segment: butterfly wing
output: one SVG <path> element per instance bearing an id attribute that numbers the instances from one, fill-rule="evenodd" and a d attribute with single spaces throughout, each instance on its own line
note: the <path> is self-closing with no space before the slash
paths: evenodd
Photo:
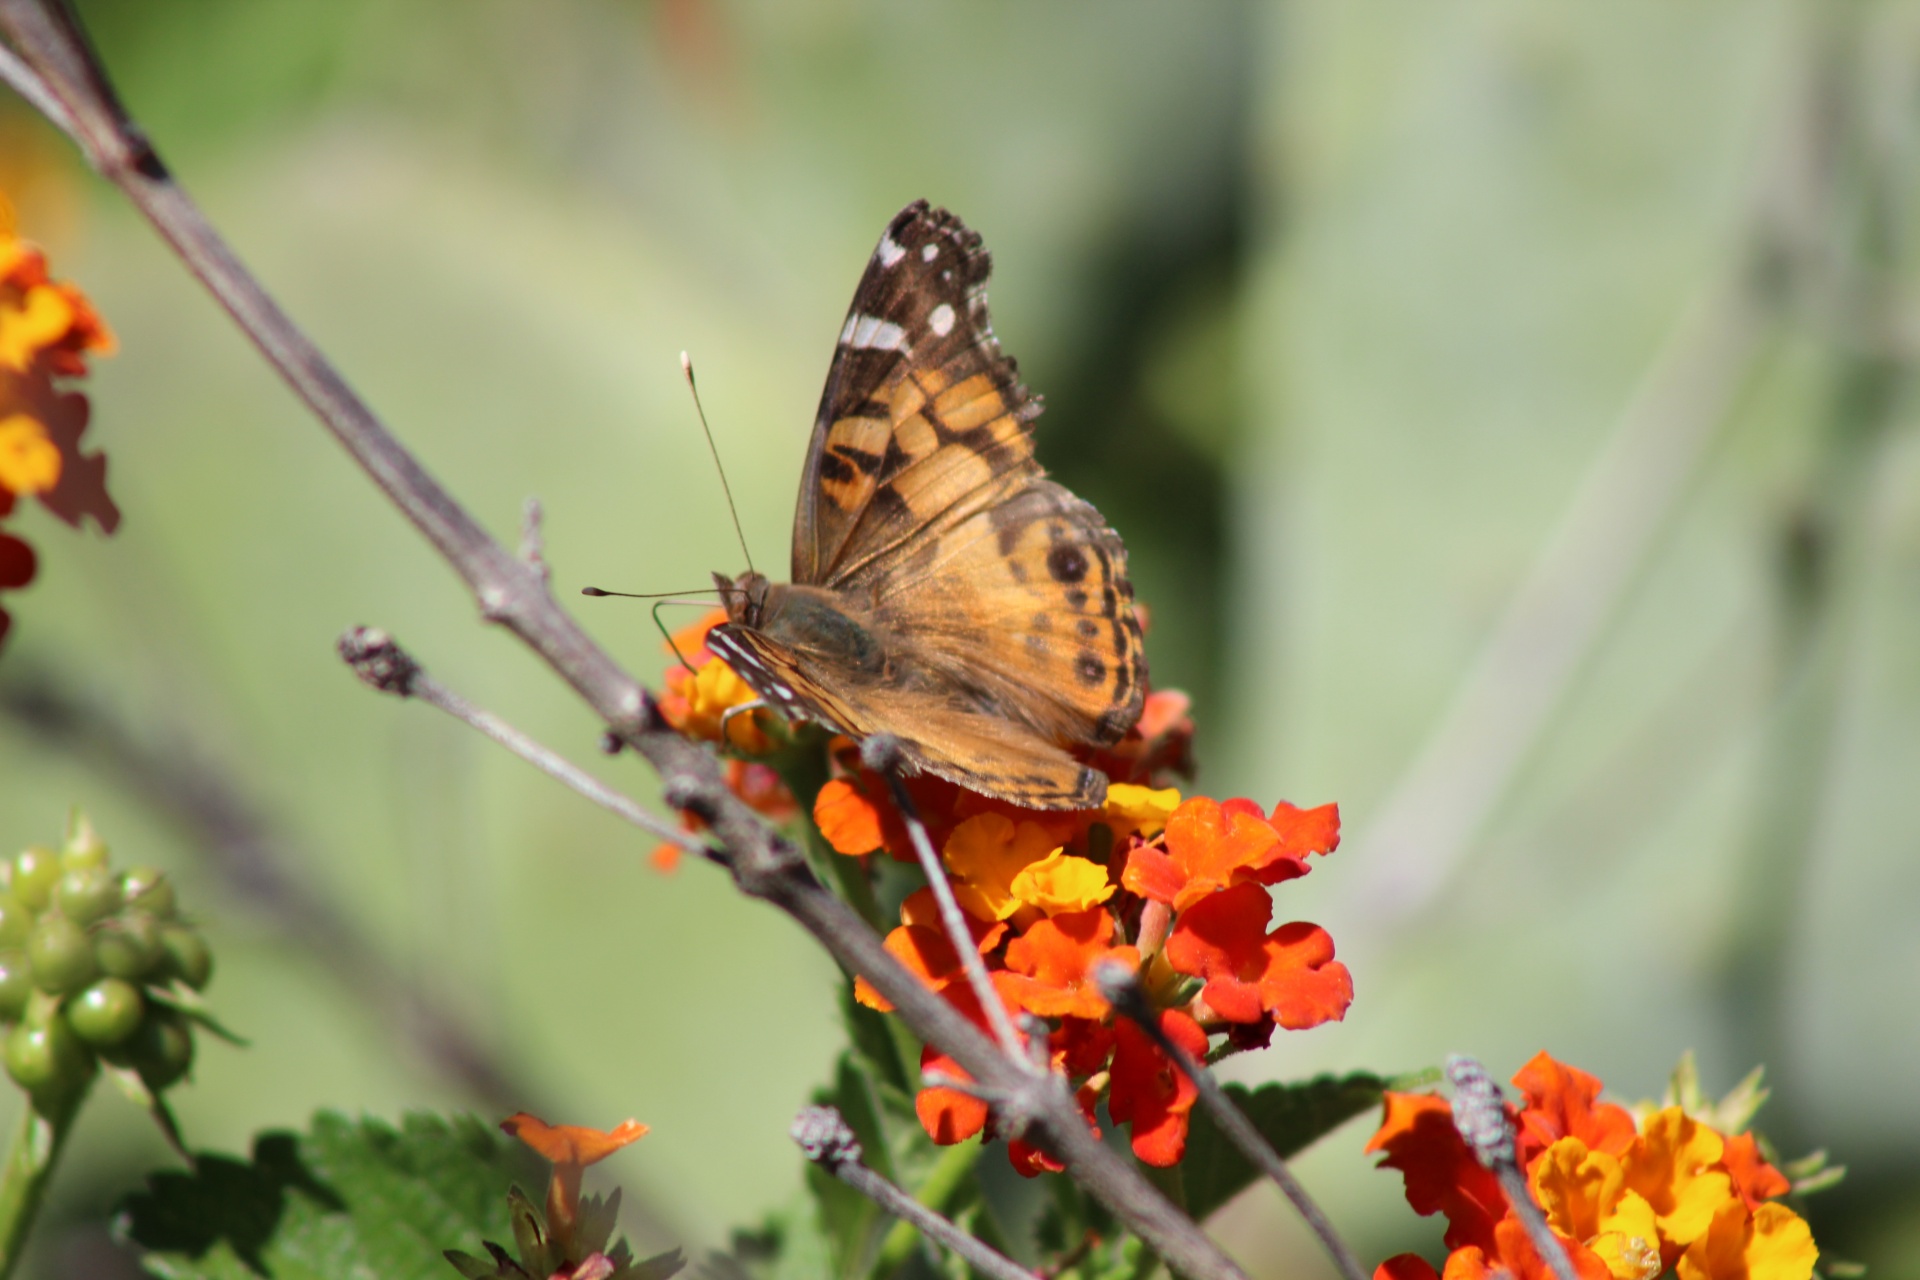
<path id="1" fill-rule="evenodd" d="M 1027 807 L 1041 809 L 1079 809 L 1099 806 L 1107 788 L 1107 778 L 1024 725 L 996 714 L 956 707 L 951 697 L 918 689 L 874 686 L 855 678 L 829 656 L 810 653 L 803 659 L 791 648 L 755 629 L 725 624 L 709 633 L 708 646 L 765 699 L 788 718 L 813 720 L 860 739 L 881 732 L 895 733 L 909 768 L 932 773 L 969 789 Z"/>
<path id="2" fill-rule="evenodd" d="M 1029 475 L 1038 475 L 1028 423 L 1041 407 L 1018 382 L 1014 362 L 1002 353 L 989 324 L 985 287 L 992 263 L 978 236 L 951 214 L 918 201 L 895 215 L 868 263 L 836 346 L 803 472 L 794 528 L 791 581 L 807 585 L 846 586 L 889 552 L 987 504 Z"/>
<path id="3" fill-rule="evenodd" d="M 917 201 L 893 218 L 867 266 L 836 348 L 803 474 L 794 530 L 793 583 L 830 593 L 859 622 L 866 658 L 856 664 L 839 642 L 849 632 L 838 623 L 817 630 L 787 622 L 782 639 L 757 628 L 744 609 L 709 641 L 767 700 L 790 712 L 794 706 L 856 737 L 884 731 L 898 736 L 910 763 L 984 793 L 1033 807 L 1068 808 L 1099 804 L 1107 780 L 1066 753 L 1063 744 L 1111 744 L 1137 720 L 1145 689 L 1144 659 L 1122 544 L 1095 509 L 1047 479 L 1034 458 L 1030 423 L 1040 410 L 991 332 L 985 289 L 991 263 L 979 237 L 952 215 Z M 868 660 L 876 648 L 888 655 L 882 673 Z"/>
<path id="4" fill-rule="evenodd" d="M 890 644 L 941 670 L 947 681 L 975 701 L 1053 741 L 1105 746 L 1118 741 L 1140 716 L 1146 685 L 1145 654 L 1122 544 L 1094 507 L 1050 480 L 1035 479 L 996 505 L 963 519 L 937 538 L 887 562 L 885 588 L 874 593 L 875 622 Z"/>

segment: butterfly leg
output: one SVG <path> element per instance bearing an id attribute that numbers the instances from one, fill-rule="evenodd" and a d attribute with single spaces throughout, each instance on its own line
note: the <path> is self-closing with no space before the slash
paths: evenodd
<path id="1" fill-rule="evenodd" d="M 770 708 L 770 704 L 763 698 L 755 698 L 754 700 L 727 708 L 722 714 L 720 724 L 720 735 L 722 743 L 731 743 L 728 726 L 731 719 L 737 715 Z"/>

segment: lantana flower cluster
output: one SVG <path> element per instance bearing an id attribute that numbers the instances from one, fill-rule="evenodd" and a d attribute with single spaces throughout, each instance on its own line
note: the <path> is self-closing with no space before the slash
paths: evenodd
<path id="1" fill-rule="evenodd" d="M 1276 1027 L 1297 1031 L 1342 1018 L 1352 998 L 1352 980 L 1325 930 L 1306 921 L 1274 924 L 1271 888 L 1307 874 L 1311 857 L 1331 853 L 1339 841 L 1338 810 L 1185 795 L 1166 781 L 1187 767 L 1192 727 L 1183 693 L 1150 693 L 1138 725 L 1123 741 L 1088 758 L 1113 781 L 1102 808 L 1067 812 L 1022 809 L 923 774 L 906 780 L 908 793 L 943 862 L 997 996 L 1015 1019 L 1022 1013 L 1046 1020 L 1052 1064 L 1073 1082 L 1090 1126 L 1102 1101 L 1112 1122 L 1129 1126 L 1133 1152 L 1146 1163 L 1171 1167 L 1184 1153 L 1195 1088 L 1139 1027 L 1115 1015 L 1093 980 L 1098 965 L 1118 960 L 1138 974 L 1169 1037 L 1197 1059 L 1267 1045 Z M 819 790 L 811 813 L 822 836 L 839 855 L 915 861 L 908 832 L 884 779 L 864 770 L 850 744 L 831 752 L 836 775 Z M 694 736 L 726 740 L 737 751 L 763 750 L 764 731 L 728 709 L 752 701 L 752 690 L 700 645 L 709 617 L 673 641 L 690 665 L 670 670 L 660 708 L 671 724 Z M 897 959 L 984 1031 L 988 1023 L 927 887 L 906 896 L 885 946 Z M 924 1087 L 915 1101 L 922 1125 L 937 1144 L 959 1143 L 981 1132 L 989 1118 L 987 1103 L 963 1090 L 968 1077 L 958 1064 L 928 1045 L 920 1066 L 963 1087 Z M 1060 1166 L 1015 1138 L 1007 1143 L 1013 1166 L 1028 1176 Z M 891 1006 L 862 979 L 855 997 L 876 1010 Z"/>
<path id="2" fill-rule="evenodd" d="M 1517 1159 L 1550 1226 L 1583 1280 L 1652 1280 L 1670 1270 L 1679 1280 L 1809 1280 L 1818 1254 L 1808 1226 L 1780 1197 L 1794 1189 L 1788 1177 L 1765 1158 L 1752 1132 L 1723 1132 L 1744 1127 L 1758 1101 L 1715 1110 L 1685 1099 L 1635 1112 L 1600 1099 L 1600 1080 L 1541 1053 L 1512 1077 L 1525 1105 L 1509 1109 L 1518 1137 Z M 1491 1172 L 1482 1167 L 1457 1131 L 1448 1101 L 1431 1095 L 1389 1093 L 1382 1124 L 1366 1149 L 1386 1153 L 1381 1165 L 1403 1173 L 1408 1201 L 1420 1215 L 1445 1214 L 1448 1256 L 1440 1273 L 1416 1254 L 1400 1254 L 1379 1266 L 1375 1280 L 1489 1280 L 1502 1271 L 1519 1280 L 1553 1280 Z"/>
<path id="3" fill-rule="evenodd" d="M 20 497 L 34 497 L 66 523 L 77 527 L 83 516 L 91 515 L 105 532 L 112 532 L 120 518 L 104 488 L 105 459 L 98 454 L 83 455 L 78 444 L 90 414 L 85 396 L 62 388 L 63 381 L 85 376 L 87 355 L 110 353 L 114 340 L 84 295 L 74 286 L 50 279 L 43 251 L 16 235 L 11 207 L 0 194 L 0 520 L 11 515 Z M 31 546 L 12 534 L 0 530 L 0 591 L 17 589 L 30 583 L 38 566 Z M 4 638 L 12 620 L 0 608 L 0 640 Z"/>

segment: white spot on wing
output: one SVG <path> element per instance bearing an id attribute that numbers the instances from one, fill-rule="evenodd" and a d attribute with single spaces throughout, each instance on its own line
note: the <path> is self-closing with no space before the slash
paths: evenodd
<path id="1" fill-rule="evenodd" d="M 876 252 L 879 261 L 883 268 L 891 268 L 905 256 L 906 249 L 901 245 L 892 239 L 890 235 L 884 235 Z"/>
<path id="2" fill-rule="evenodd" d="M 930 242 L 923 247 L 921 254 L 923 262 L 932 262 L 938 256 L 939 248 L 937 242 Z"/>
<path id="3" fill-rule="evenodd" d="M 946 303 L 942 303 L 933 309 L 929 316 L 929 325 L 936 335 L 943 337 L 952 331 L 956 318 L 953 307 Z"/>
<path id="4" fill-rule="evenodd" d="M 904 329 L 895 323 L 865 314 L 857 314 L 849 317 L 840 339 L 842 345 L 858 349 L 889 350 L 903 352 L 909 350 Z"/>

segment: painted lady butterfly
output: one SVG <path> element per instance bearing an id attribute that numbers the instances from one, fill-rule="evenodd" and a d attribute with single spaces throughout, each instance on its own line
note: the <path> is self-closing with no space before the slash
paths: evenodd
<path id="1" fill-rule="evenodd" d="M 1034 458 L 1030 421 L 1040 413 L 990 329 L 985 288 L 991 264 L 980 238 L 951 214 L 920 200 L 893 218 L 867 266 L 834 353 L 805 464 L 794 524 L 791 586 L 752 572 L 733 580 L 715 573 L 729 617 L 706 641 L 765 702 L 792 720 L 811 719 L 858 738 L 885 731 L 900 739 L 908 766 L 1025 807 L 1062 809 L 1098 806 L 1109 781 L 1064 748 L 1113 745 L 1133 726 L 1142 708 L 1147 667 L 1121 540 L 1093 507 L 1049 479 Z"/>

